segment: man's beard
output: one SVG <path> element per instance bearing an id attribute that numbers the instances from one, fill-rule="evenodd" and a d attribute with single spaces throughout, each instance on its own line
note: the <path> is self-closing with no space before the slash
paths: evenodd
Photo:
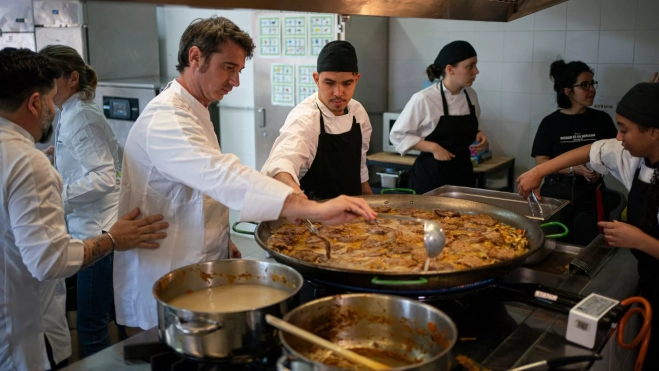
<path id="1" fill-rule="evenodd" d="M 50 139 L 52 135 L 53 131 L 53 121 L 55 117 L 55 113 L 49 107 L 45 106 L 41 113 L 40 123 L 42 131 L 41 137 L 38 141 L 38 143 L 47 143 Z"/>

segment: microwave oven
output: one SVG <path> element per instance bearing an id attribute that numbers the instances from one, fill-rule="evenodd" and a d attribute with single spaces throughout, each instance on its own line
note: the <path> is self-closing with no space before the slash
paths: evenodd
<path id="1" fill-rule="evenodd" d="M 385 112 L 383 115 L 383 151 L 388 152 L 397 153 L 395 146 L 390 140 L 390 133 L 393 127 L 395 122 L 399 118 L 400 113 L 395 113 Z M 411 150 L 407 154 L 414 155 L 418 155 L 421 153 L 416 150 Z"/>

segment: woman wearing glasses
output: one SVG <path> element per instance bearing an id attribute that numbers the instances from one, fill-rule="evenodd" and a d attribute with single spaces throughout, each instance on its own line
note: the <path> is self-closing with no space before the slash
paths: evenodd
<path id="1" fill-rule="evenodd" d="M 559 60 L 552 63 L 550 69 L 550 76 L 553 80 L 557 103 L 560 108 L 543 119 L 535 137 L 531 154 L 539 165 L 566 152 L 602 139 L 616 138 L 617 130 L 608 113 L 589 108 L 593 103 L 596 92 L 597 82 L 593 80 L 594 75 L 590 67 L 583 62 L 575 61 L 569 63 Z M 599 174 L 588 169 L 584 164 L 563 169 L 545 178 L 541 191 L 541 196 L 568 200 L 572 203 L 563 214 L 562 221 L 570 228 L 571 234 L 566 241 L 585 246 L 599 234 L 597 222 L 603 220 L 603 207 L 600 190 L 604 189 L 604 184 Z"/>

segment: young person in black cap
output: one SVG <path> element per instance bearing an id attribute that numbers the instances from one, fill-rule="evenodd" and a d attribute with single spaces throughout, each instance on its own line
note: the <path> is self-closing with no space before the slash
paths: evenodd
<path id="1" fill-rule="evenodd" d="M 479 142 L 478 147 L 482 148 L 487 142 L 486 136 L 479 129 L 480 108 L 476 93 L 471 87 L 479 71 L 477 67 L 477 53 L 467 41 L 455 41 L 443 47 L 433 64 L 428 67 L 426 71 L 430 82 L 441 77 L 441 81 L 413 95 L 396 121 L 390 133 L 390 141 L 396 145 L 397 151 L 403 155 L 413 149 L 422 152 L 415 161 L 410 176 L 410 187 L 418 193 L 424 193 L 446 184 L 471 187 L 475 186 L 475 181 L 469 147 L 475 141 Z"/>
<path id="2" fill-rule="evenodd" d="M 659 103 L 659 84 L 641 83 L 635 86 L 625 95 L 617 106 L 616 113 L 619 129 L 616 139 L 601 140 L 570 151 L 535 167 L 518 178 L 518 192 L 526 198 L 532 190 L 537 190 L 544 177 L 562 169 L 589 162 L 589 166 L 595 171 L 601 174 L 610 173 L 625 185 L 629 192 L 627 214 L 627 223 L 616 221 L 599 223 L 610 246 L 629 248 L 638 260 L 640 295 L 647 299 L 653 308 L 659 308 Z M 645 370 L 659 370 L 659 329 L 658 322 L 653 320 L 650 343 L 643 368 Z"/>
<path id="3" fill-rule="evenodd" d="M 617 130 L 610 116 L 605 112 L 589 108 L 593 103 L 596 93 L 596 83 L 593 72 L 587 64 L 577 61 L 566 63 L 561 59 L 552 63 L 550 69 L 550 76 L 554 83 L 557 104 L 560 108 L 543 119 L 536 134 L 531 153 L 538 165 L 569 151 L 598 140 L 615 138 Z M 541 196 L 571 200 L 566 212 L 561 214 L 561 221 L 567 225 L 571 232 L 565 241 L 581 245 L 588 245 L 600 233 L 596 222 L 604 220 L 604 205 L 601 192 L 604 188 L 604 182 L 598 173 L 587 168 L 585 163 L 562 169 L 548 176 L 541 189 Z"/>
<path id="4" fill-rule="evenodd" d="M 352 97 L 360 77 L 355 49 L 351 44 L 345 41 L 332 41 L 323 48 L 317 60 L 317 71 L 313 75 L 319 91 L 310 96 L 295 107 L 289 114 L 272 149 L 269 157 L 262 169 L 262 173 L 275 178 L 290 186 L 298 193 L 304 192 L 310 199 L 330 199 L 342 194 L 353 195 L 372 194 L 368 181 L 368 171 L 366 165 L 366 154 L 368 150 L 372 128 L 369 118 L 363 106 Z"/>

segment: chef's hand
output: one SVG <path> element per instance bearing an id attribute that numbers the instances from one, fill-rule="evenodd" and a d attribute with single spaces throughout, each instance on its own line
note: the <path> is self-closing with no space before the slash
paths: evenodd
<path id="1" fill-rule="evenodd" d="M 476 136 L 476 140 L 478 143 L 475 147 L 478 151 L 482 150 L 487 144 L 488 143 L 487 138 L 483 131 L 479 131 Z"/>
<path id="2" fill-rule="evenodd" d="M 517 178 L 518 188 L 518 192 L 523 198 L 527 198 L 530 194 L 533 189 L 539 201 L 540 199 L 539 189 L 542 182 L 543 177 L 540 176 L 535 168 L 534 168 L 524 173 Z"/>
<path id="3" fill-rule="evenodd" d="M 52 165 L 54 162 L 54 146 L 49 146 L 49 147 L 45 149 L 42 151 L 49 159 Z"/>
<path id="4" fill-rule="evenodd" d="M 576 175 L 583 176 L 587 181 L 591 182 L 594 179 L 598 179 L 596 178 L 600 175 L 598 173 L 589 169 L 584 165 L 580 165 L 573 167 L 573 171 Z"/>
<path id="5" fill-rule="evenodd" d="M 360 216 L 367 220 L 373 220 L 377 217 L 377 213 L 371 209 L 364 199 L 345 196 L 343 195 L 328 201 L 320 203 L 314 203 L 310 211 L 309 219 L 320 222 L 327 225 L 338 225 L 346 223 Z"/>
<path id="6" fill-rule="evenodd" d="M 435 159 L 439 161 L 450 161 L 451 159 L 455 157 L 455 155 L 451 153 L 441 146 L 437 145 L 436 149 L 432 152 Z"/>
<path id="7" fill-rule="evenodd" d="M 659 74 L 658 72 L 655 72 L 652 77 L 650 81 L 648 82 L 652 83 L 656 83 L 659 82 L 658 80 Z"/>
<path id="8" fill-rule="evenodd" d="M 230 251 L 230 258 L 233 259 L 240 259 L 242 256 L 241 252 L 239 250 L 235 244 L 230 240 L 230 245 L 229 243 Z"/>
<path id="9" fill-rule="evenodd" d="M 603 228 L 604 235 L 606 240 L 610 246 L 629 248 L 634 248 L 638 249 L 642 247 L 646 234 L 638 228 L 627 223 L 616 221 L 611 222 L 599 222 L 598 225 Z"/>
<path id="10" fill-rule="evenodd" d="M 169 225 L 165 222 L 161 222 L 164 216 L 160 215 L 148 216 L 140 219 L 136 219 L 140 213 L 139 207 L 119 218 L 109 231 L 110 234 L 114 239 L 116 243 L 115 250 L 119 251 L 123 251 L 138 247 L 143 248 L 158 248 L 159 244 L 151 241 L 165 238 L 167 234 L 159 231 L 166 229 Z"/>

